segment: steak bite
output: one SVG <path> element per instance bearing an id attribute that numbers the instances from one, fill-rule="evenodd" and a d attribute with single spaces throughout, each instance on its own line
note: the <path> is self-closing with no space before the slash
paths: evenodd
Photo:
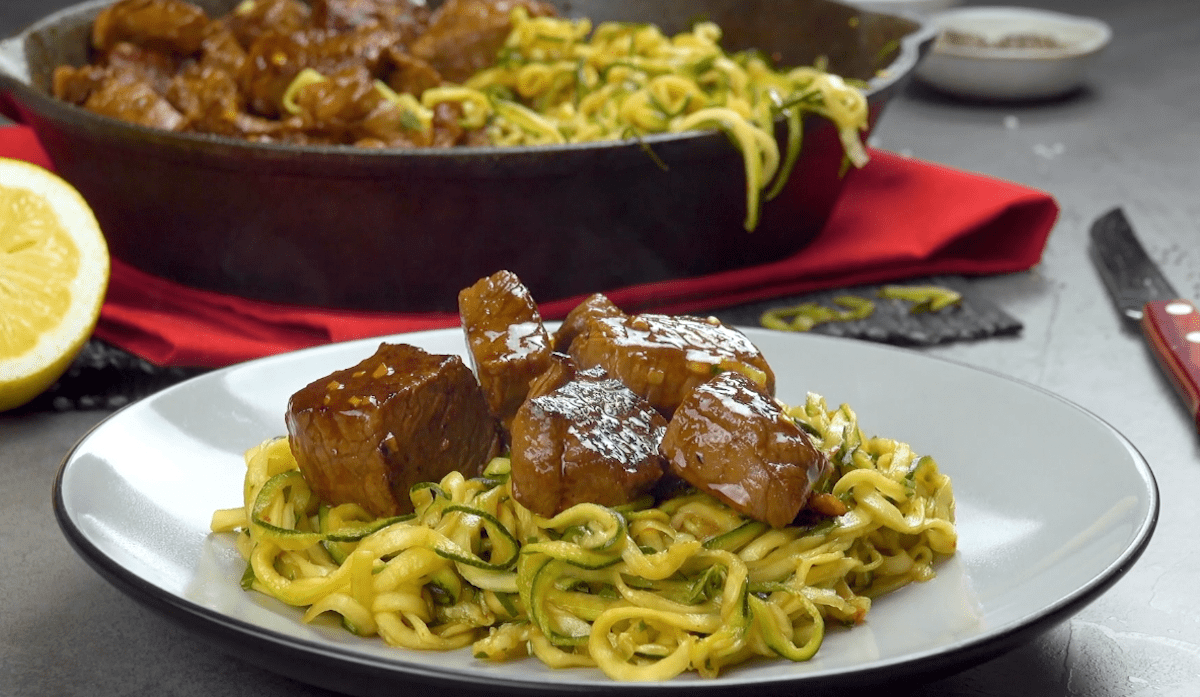
<path id="1" fill-rule="evenodd" d="M 672 473 L 743 514 L 777 528 L 790 524 L 805 505 L 814 486 L 832 471 L 831 464 L 796 423 L 786 416 L 777 402 L 752 380 L 734 370 L 722 373 L 691 391 L 676 411 L 663 437 L 661 451 Z"/>
<path id="2" fill-rule="evenodd" d="M 774 375 L 763 355 L 745 335 L 713 318 L 651 314 L 606 316 L 596 313 L 587 316 L 583 329 L 571 343 L 570 354 L 580 369 L 599 366 L 631 388 L 668 418 L 692 389 L 722 370 L 732 370 L 745 373 L 761 385 L 769 395 L 774 395 Z"/>
<path id="3" fill-rule="evenodd" d="M 337 371 L 300 389 L 290 398 L 286 418 L 290 444 L 300 469 L 313 491 L 329 504 L 356 503 L 377 517 L 399 515 L 414 510 L 408 491 L 417 482 L 438 481 L 453 470 L 470 477 L 478 475 L 485 464 L 498 452 L 498 431 L 475 377 L 458 356 L 434 355 L 411 345 L 384 344 L 369 358 L 352 367 Z"/>
<path id="4" fill-rule="evenodd" d="M 268 34 L 288 34 L 302 30 L 312 26 L 312 7 L 303 0 L 255 0 L 251 2 L 240 2 L 222 19 L 243 49 L 248 49 L 261 37 Z"/>
<path id="5" fill-rule="evenodd" d="M 400 33 L 374 26 L 369 26 L 343 33 L 314 28 L 307 28 L 286 34 L 269 32 L 262 35 L 248 48 L 246 60 L 237 77 L 249 110 L 257 115 L 285 120 L 290 114 L 282 101 L 298 75 L 305 69 L 311 69 L 327 78 L 346 70 L 363 69 L 373 78 L 383 76 L 389 64 L 386 57 L 387 49 L 399 41 Z"/>
<path id="6" fill-rule="evenodd" d="M 600 368 L 578 372 L 573 379 L 547 393 L 526 400 L 511 423 L 511 483 L 514 499 L 536 514 L 548 518 L 580 502 L 610 506 L 625 504 L 648 492 L 665 471 L 657 448 L 668 424 L 660 414 L 618 380 L 608 378 Z"/>
<path id="7" fill-rule="evenodd" d="M 513 272 L 500 271 L 459 292 L 458 301 L 462 325 L 474 367 L 492 413 L 506 428 L 527 396 L 530 381 L 540 375 L 550 366 L 551 344 L 536 304 L 528 290 Z"/>
<path id="8" fill-rule="evenodd" d="M 515 8 L 523 8 L 531 17 L 556 16 L 553 5 L 535 0 L 447 0 L 434 11 L 424 32 L 412 42 L 410 48 L 413 55 L 429 63 L 450 82 L 462 83 L 477 72 L 493 65 L 512 30 L 511 15 Z"/>
<path id="9" fill-rule="evenodd" d="M 311 0 L 312 22 L 315 26 L 341 31 L 346 31 L 373 24 L 404 30 L 403 44 L 409 43 L 424 31 L 429 22 L 431 11 L 423 2 L 416 3 L 411 0 Z"/>
<path id="10" fill-rule="evenodd" d="M 170 131 L 180 131 L 186 128 L 188 120 L 168 100 L 154 90 L 151 84 L 126 71 L 121 71 L 112 74 L 90 93 L 83 106 L 92 112 L 143 126 Z"/>
<path id="11" fill-rule="evenodd" d="M 576 366 L 570 356 L 562 353 L 555 352 L 550 355 L 547 369 L 539 376 L 530 381 L 527 399 L 531 399 L 545 395 L 563 386 L 568 382 L 576 378 L 577 371 Z"/>
<path id="12" fill-rule="evenodd" d="M 589 317 L 626 317 L 624 313 L 604 295 L 600 293 L 595 293 L 587 298 L 569 312 L 552 337 L 553 349 L 558 352 L 568 353 L 571 344 L 577 336 L 585 331 Z"/>
<path id="13" fill-rule="evenodd" d="M 194 53 L 200 48 L 209 19 L 203 9 L 184 0 L 120 0 L 100 11 L 93 22 L 91 41 L 94 48 L 100 51 L 107 51 L 120 42 L 128 42 L 156 50 L 187 55 Z"/>

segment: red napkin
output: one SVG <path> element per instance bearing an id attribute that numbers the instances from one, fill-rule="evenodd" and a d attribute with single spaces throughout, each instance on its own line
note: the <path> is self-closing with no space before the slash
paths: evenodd
<path id="1" fill-rule="evenodd" d="M 699 277 L 611 289 L 605 292 L 621 308 L 676 313 L 703 311 L 767 298 L 842 286 L 884 282 L 935 274 L 979 275 L 1023 271 L 1038 263 L 1060 208 L 1050 195 L 1021 185 L 874 150 L 869 164 L 848 178 L 843 194 L 824 229 L 808 247 L 778 262 Z M 142 272 L 113 258 L 109 290 L 94 335 L 161 366 L 218 366 L 324 343 L 458 325 L 458 315 L 443 313 L 385 313 L 332 310 L 262 302 L 191 288 Z M 0 127 L 0 155 L 52 167 L 34 134 L 25 126 Z M 547 319 L 562 318 L 582 297 L 541 303 L 540 310 Z"/>

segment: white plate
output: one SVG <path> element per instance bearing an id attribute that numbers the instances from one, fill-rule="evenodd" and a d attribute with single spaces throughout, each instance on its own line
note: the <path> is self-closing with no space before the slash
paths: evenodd
<path id="1" fill-rule="evenodd" d="M 1088 66 L 1110 41 L 1111 31 L 1108 25 L 1097 19 L 1029 8 L 996 6 L 958 8 L 935 14 L 928 20 L 939 33 L 939 37 L 915 72 L 918 78 L 943 91 L 971 98 L 1002 100 L 1038 99 L 1059 96 L 1079 88 L 1086 78 Z M 1058 45 L 1050 48 L 977 46 L 949 43 L 944 40 L 946 31 L 955 31 L 982 38 L 989 44 L 995 44 L 1006 37 L 1017 35 L 1034 35 L 1053 38 Z"/>
<path id="2" fill-rule="evenodd" d="M 397 650 L 328 625 L 302 625 L 299 611 L 239 588 L 243 565 L 228 536 L 207 532 L 213 510 L 240 505 L 244 449 L 284 432 L 283 414 L 288 396 L 307 383 L 370 355 L 379 340 L 333 345 L 250 362 L 194 378 L 120 410 L 84 437 L 63 462 L 55 487 L 56 516 L 70 543 L 108 580 L 133 597 L 225 647 L 237 656 L 298 679 L 341 691 L 372 695 L 403 687 L 405 694 L 454 686 L 524 694 L 557 692 L 688 693 L 752 686 L 756 689 L 841 686 L 954 671 L 1000 654 L 1078 611 L 1127 571 L 1149 541 L 1160 503 L 1150 467 L 1124 436 L 1088 412 L 1052 394 L 1010 379 L 902 349 L 826 337 L 746 330 L 776 368 L 780 398 L 796 403 L 810 390 L 855 408 L 866 432 L 906 440 L 918 453 L 933 455 L 952 478 L 957 499 L 960 552 L 939 567 L 937 578 L 876 600 L 864 626 L 831 632 L 815 659 L 804 664 L 768 660 L 737 668 L 711 681 L 688 676 L 655 685 L 615 683 L 589 668 L 554 671 L 531 659 L 502 664 L 480 663 L 465 650 L 444 653 Z M 463 353 L 462 332 L 449 330 L 394 337 L 439 353 Z"/>

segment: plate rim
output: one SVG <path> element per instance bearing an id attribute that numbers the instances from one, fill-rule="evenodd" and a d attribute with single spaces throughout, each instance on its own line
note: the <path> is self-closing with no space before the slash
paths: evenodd
<path id="1" fill-rule="evenodd" d="M 292 636 L 219 612 L 164 590 L 114 560 L 85 536 L 67 510 L 63 486 L 69 467 L 88 438 L 132 407 L 203 380 L 216 380 L 229 373 L 262 364 L 383 341 L 458 332 L 457 328 L 442 328 L 332 343 L 246 361 L 193 377 L 116 410 L 83 433 L 65 454 L 54 477 L 52 502 L 55 519 L 72 549 L 100 576 L 135 601 L 237 658 L 285 677 L 343 693 L 350 675 L 364 688 L 383 687 L 378 693 L 371 689 L 351 694 L 395 694 L 389 688 L 394 680 L 417 681 L 409 687 L 433 689 L 485 687 L 491 692 L 507 694 L 651 694 L 658 695 L 700 692 L 710 695 L 752 686 L 760 690 L 839 686 L 869 687 L 900 676 L 930 680 L 951 675 L 1001 655 L 1061 623 L 1099 597 L 1126 574 L 1146 550 L 1156 528 L 1161 508 L 1161 494 L 1151 465 L 1134 443 L 1102 417 L 1061 395 L 1021 379 L 962 361 L 888 345 L 820 335 L 792 335 L 798 340 L 869 345 L 871 350 L 890 351 L 952 365 L 1028 388 L 1082 413 L 1106 429 L 1129 450 L 1133 467 L 1145 483 L 1149 506 L 1126 547 L 1104 569 L 1073 591 L 1020 620 L 948 645 L 876 662 L 858 669 L 833 669 L 816 673 L 739 679 L 735 674 L 712 681 L 694 680 L 639 683 L 528 680 L 505 675 L 476 676 L 354 652 L 349 648 Z M 747 336 L 781 334 L 760 328 L 738 326 Z M 387 687 L 363 677 L 383 679 Z"/>

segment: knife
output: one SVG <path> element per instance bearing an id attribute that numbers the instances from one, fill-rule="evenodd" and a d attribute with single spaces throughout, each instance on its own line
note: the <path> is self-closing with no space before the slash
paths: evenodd
<path id="1" fill-rule="evenodd" d="M 1159 365 L 1170 379 L 1200 428 L 1200 312 L 1192 302 L 1181 298 L 1147 254 L 1135 235 L 1122 209 L 1116 208 L 1099 217 L 1091 227 L 1091 251 L 1098 270 L 1118 309 L 1131 325 L 1139 327 Z"/>

